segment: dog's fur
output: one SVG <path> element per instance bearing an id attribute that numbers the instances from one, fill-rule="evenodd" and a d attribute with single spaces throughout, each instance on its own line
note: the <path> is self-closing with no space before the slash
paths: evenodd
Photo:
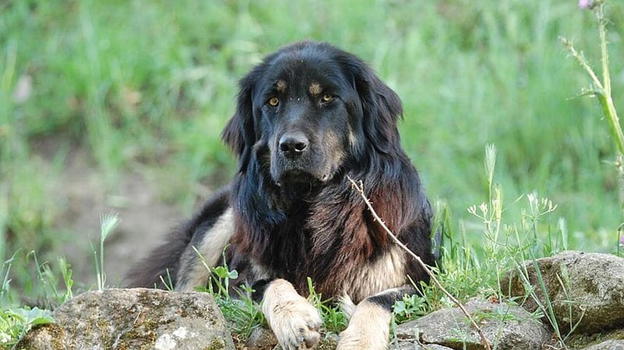
<path id="1" fill-rule="evenodd" d="M 319 314 L 300 294 L 306 295 L 308 276 L 313 280 L 316 290 L 326 298 L 347 298 L 358 304 L 353 311 L 351 322 L 341 337 L 339 349 L 382 349 L 386 347 L 391 307 L 394 301 L 416 291 L 411 282 L 428 282 L 429 278 L 422 268 L 392 241 L 366 208 L 363 200 L 348 182 L 347 176 L 361 182 L 376 211 L 394 233 L 427 264 L 434 264 L 431 246 L 431 211 L 416 170 L 400 146 L 397 122 L 402 113 L 401 101 L 360 59 L 325 43 L 303 42 L 285 47 L 270 55 L 241 80 L 236 111 L 223 132 L 223 139 L 239 157 L 239 170 L 231 184 L 214 195 L 194 218 L 170 236 L 166 244 L 156 250 L 130 274 L 131 286 L 162 287 L 170 283 L 178 290 L 189 290 L 209 283 L 209 273 L 203 265 L 218 265 L 225 246 L 228 266 L 240 273 L 235 285 L 246 283 L 253 286 L 267 318 L 281 345 L 287 349 L 312 347 L 318 340 Z"/>

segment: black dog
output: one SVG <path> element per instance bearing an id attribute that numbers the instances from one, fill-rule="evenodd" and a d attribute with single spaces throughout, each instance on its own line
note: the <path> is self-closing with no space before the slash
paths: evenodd
<path id="1" fill-rule="evenodd" d="M 338 349 L 384 349 L 387 345 L 392 303 L 406 295 L 417 291 L 411 282 L 428 281 L 428 275 L 393 242 L 374 219 L 360 196 L 351 186 L 347 176 L 362 183 L 376 211 L 394 233 L 427 264 L 435 263 L 431 248 L 431 210 L 422 188 L 417 172 L 400 146 L 397 122 L 402 113 L 401 102 L 397 95 L 377 77 L 361 59 L 325 43 L 302 42 L 285 47 L 270 55 L 241 80 L 236 112 L 223 132 L 223 139 L 239 157 L 239 170 L 232 183 L 209 200 L 202 210 L 180 230 L 173 233 L 166 244 L 157 249 L 131 274 L 132 286 L 163 287 L 163 281 L 171 280 L 177 290 L 189 290 L 209 283 L 209 273 L 203 264 L 218 265 L 225 246 L 227 263 L 239 272 L 237 284 L 246 283 L 252 285 L 261 300 L 262 309 L 283 349 L 299 349 L 313 346 L 318 342 L 321 320 L 316 309 L 300 295 L 307 292 L 306 278 L 310 277 L 323 297 L 355 301 L 349 325 L 341 335 Z"/>

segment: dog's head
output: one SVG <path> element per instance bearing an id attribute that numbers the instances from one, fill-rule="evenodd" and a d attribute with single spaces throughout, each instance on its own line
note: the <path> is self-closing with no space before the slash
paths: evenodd
<path id="1" fill-rule="evenodd" d="M 379 80 L 369 67 L 360 59 L 328 44 L 312 42 L 301 42 L 283 48 L 268 56 L 245 77 L 241 80 L 236 111 L 223 132 L 223 140 L 239 155 L 241 171 L 245 171 L 251 159 L 255 158 L 269 173 L 275 184 L 306 182 L 324 183 L 332 178 L 342 169 L 358 163 L 368 153 L 391 154 L 400 145 L 396 123 L 403 110 L 399 98 L 389 87 Z"/>

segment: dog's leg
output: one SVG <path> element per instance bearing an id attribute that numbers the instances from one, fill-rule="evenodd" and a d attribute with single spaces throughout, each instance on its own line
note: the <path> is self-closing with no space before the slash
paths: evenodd
<path id="1" fill-rule="evenodd" d="M 195 287 L 205 287 L 209 281 L 210 273 L 208 269 L 217 265 L 224 250 L 234 232 L 234 221 L 233 212 L 230 207 L 222 214 L 210 228 L 203 232 L 199 232 L 193 237 L 193 241 L 187 246 L 180 259 L 180 266 L 177 272 L 177 281 L 175 289 L 184 292 L 193 291 Z"/>
<path id="2" fill-rule="evenodd" d="M 266 318 L 279 343 L 284 350 L 310 349 L 316 345 L 320 339 L 319 328 L 323 322 L 317 309 L 304 298 L 298 294 L 290 282 L 283 279 L 276 279 L 263 285 L 264 290 L 261 305 L 262 311 Z"/>
<path id="3" fill-rule="evenodd" d="M 388 344 L 389 331 L 392 314 L 392 307 L 395 301 L 400 300 L 405 294 L 414 294 L 415 290 L 412 286 L 407 286 L 386 290 L 365 299 L 357 305 L 351 315 L 348 327 L 340 335 L 340 339 L 336 350 L 382 350 L 387 348 Z"/>

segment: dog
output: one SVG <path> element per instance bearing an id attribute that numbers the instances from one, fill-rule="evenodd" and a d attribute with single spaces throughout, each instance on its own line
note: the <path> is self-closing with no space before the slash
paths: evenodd
<path id="1" fill-rule="evenodd" d="M 419 282 L 429 283 L 429 277 L 425 270 L 393 241 L 367 209 L 364 199 L 350 184 L 349 178 L 362 183 L 374 209 L 393 233 L 428 265 L 434 265 L 436 259 L 432 251 L 436 238 L 431 236 L 432 212 L 417 171 L 401 147 L 397 124 L 402 114 L 402 104 L 396 93 L 379 79 L 364 61 L 327 43 L 305 41 L 286 46 L 267 56 L 240 81 L 236 110 L 222 133 L 222 139 L 238 157 L 238 171 L 229 185 L 216 193 L 190 221 L 170 235 L 165 244 L 156 249 L 130 273 L 131 287 L 163 287 L 168 284 L 181 292 L 210 284 L 210 272 L 204 267 L 220 265 L 223 255 L 229 267 L 239 273 L 234 285 L 248 284 L 283 349 L 310 349 L 319 343 L 321 319 L 318 311 L 304 297 L 308 290 L 307 279 L 311 278 L 318 293 L 333 300 L 342 300 L 351 309 L 348 327 L 340 335 L 338 350 L 387 348 L 392 306 L 395 301 L 418 291 Z"/>

